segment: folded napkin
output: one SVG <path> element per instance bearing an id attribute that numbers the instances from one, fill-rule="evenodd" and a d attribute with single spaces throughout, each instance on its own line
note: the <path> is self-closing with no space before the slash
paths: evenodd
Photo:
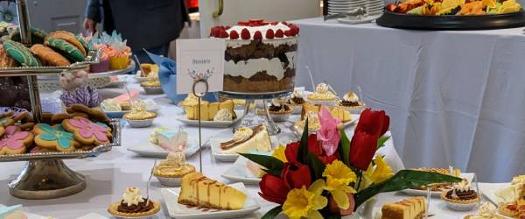
<path id="1" fill-rule="evenodd" d="M 164 92 L 172 101 L 175 104 L 183 100 L 186 96 L 185 94 L 179 96 L 176 91 L 176 63 L 174 60 L 161 56 L 151 53 L 146 50 L 145 51 L 153 62 L 159 66 L 159 73 L 158 73 L 161 86 Z M 217 92 L 211 92 L 206 94 L 202 99 L 213 102 L 218 100 Z M 186 83 L 192 83 L 190 80 Z"/>

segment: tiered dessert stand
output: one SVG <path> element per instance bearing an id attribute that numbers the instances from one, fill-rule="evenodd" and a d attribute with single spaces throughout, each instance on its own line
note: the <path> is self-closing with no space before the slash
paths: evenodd
<path id="1" fill-rule="evenodd" d="M 236 127 L 253 127 L 260 124 L 266 124 L 267 128 L 270 135 L 276 135 L 280 133 L 280 128 L 275 124 L 270 115 L 268 108 L 268 104 L 271 99 L 289 96 L 293 92 L 293 88 L 292 90 L 285 90 L 277 92 L 255 93 L 246 93 L 226 91 L 222 91 L 220 94 L 230 98 L 241 99 L 247 100 L 244 111 L 244 115 L 241 121 L 237 123 Z M 253 107 L 256 100 L 262 100 L 265 114 L 264 116 L 258 116 L 256 112 L 257 107 Z"/>
<path id="2" fill-rule="evenodd" d="M 9 183 L 10 194 L 16 197 L 26 199 L 51 199 L 71 195 L 79 192 L 85 189 L 86 185 L 86 181 L 84 176 L 68 168 L 62 160 L 65 159 L 79 159 L 96 156 L 101 153 L 109 151 L 114 146 L 120 145 L 120 125 L 118 121 L 112 120 L 110 125 L 112 129 L 113 138 L 110 144 L 96 146 L 92 149 L 88 151 L 60 152 L 42 152 L 12 155 L 0 155 L 0 162 L 28 161 L 24 169 L 16 179 Z M 86 68 L 90 64 L 97 63 L 98 59 L 91 51 L 88 61 L 76 63 L 69 66 L 61 67 L 24 67 L 0 68 L 0 77 L 21 76 L 26 76 L 28 81 L 33 118 L 36 123 L 40 121 L 42 114 L 38 87 L 37 82 L 37 76 L 46 76 L 57 75 L 64 71 L 72 71 Z M 26 0 L 16 0 L 21 39 L 22 43 L 29 45 L 31 40 L 30 33 L 30 25 L 27 8 L 27 4 Z"/>

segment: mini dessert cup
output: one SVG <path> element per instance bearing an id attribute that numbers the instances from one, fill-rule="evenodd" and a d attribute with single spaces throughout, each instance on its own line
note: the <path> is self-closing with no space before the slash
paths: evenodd
<path id="1" fill-rule="evenodd" d="M 441 193 L 441 199 L 445 201 L 447 205 L 447 207 L 453 210 L 458 211 L 469 211 L 475 208 L 479 204 L 480 198 L 479 200 L 479 196 L 476 192 L 476 197 L 471 199 L 459 199 L 449 198 L 447 197 L 447 193 L 452 190 L 446 190 Z"/>
<path id="2" fill-rule="evenodd" d="M 271 117 L 274 122 L 284 122 L 288 121 L 289 117 L 292 113 L 294 111 L 294 107 L 290 105 L 287 104 L 282 106 L 287 106 L 289 109 L 285 111 L 273 111 L 269 110 L 269 113 Z"/>
<path id="3" fill-rule="evenodd" d="M 164 92 L 161 87 L 143 87 L 144 90 L 147 95 L 154 95 L 163 94 Z"/>
<path id="4" fill-rule="evenodd" d="M 121 204 L 121 202 L 115 202 L 110 205 L 107 210 L 109 213 L 115 217 L 124 218 L 140 218 L 152 216 L 156 214 L 160 211 L 160 203 L 157 201 L 151 200 L 149 201 L 153 204 L 153 208 L 147 211 L 143 212 L 132 213 L 122 212 L 119 211 L 118 208 Z"/>
<path id="5" fill-rule="evenodd" d="M 163 171 L 163 169 L 170 168 L 174 168 L 172 167 L 166 166 L 162 166 L 156 167 L 153 175 L 158 179 L 161 185 L 168 187 L 176 187 L 181 185 L 181 183 L 182 177 L 192 172 L 195 172 L 195 167 L 189 164 L 185 164 L 182 168 L 180 172 L 176 173 L 168 173 Z"/>
<path id="6" fill-rule="evenodd" d="M 133 115 L 132 117 L 130 113 L 128 113 L 124 114 L 123 118 L 127 120 L 129 124 L 132 128 L 142 128 L 149 127 L 153 124 L 153 120 L 154 120 L 157 114 L 152 112 L 144 112 L 148 114 L 149 115 L 139 116 Z"/>

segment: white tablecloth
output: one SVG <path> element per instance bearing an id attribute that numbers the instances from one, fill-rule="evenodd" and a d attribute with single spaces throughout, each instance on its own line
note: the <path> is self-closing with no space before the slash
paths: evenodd
<path id="1" fill-rule="evenodd" d="M 155 159 L 140 157 L 126 149 L 132 145 L 147 143 L 149 135 L 155 127 L 177 128 L 181 123 L 174 119 L 179 110 L 160 94 L 156 96 L 143 96 L 143 98 L 151 98 L 161 105 L 159 117 L 154 121 L 154 127 L 139 129 L 123 127 L 122 134 L 122 146 L 113 148 L 113 150 L 97 157 L 80 160 L 66 160 L 66 164 L 72 169 L 85 175 L 87 179 L 87 189 L 75 195 L 52 200 L 22 200 L 9 195 L 7 184 L 17 176 L 23 168 L 25 162 L 0 163 L 0 200 L 0 204 L 7 205 L 23 204 L 25 210 L 32 213 L 64 219 L 75 218 L 91 213 L 95 213 L 104 217 L 110 217 L 106 210 L 109 203 L 119 200 L 124 189 L 129 186 L 135 186 L 145 190 L 147 179 Z M 228 183 L 229 181 L 221 177 L 222 173 L 230 167 L 231 163 L 217 161 L 212 158 L 210 148 L 204 148 L 203 153 L 204 173 L 208 176 Z M 275 205 L 260 198 L 257 194 L 259 190 L 257 185 L 246 185 L 250 196 L 254 197 L 261 205 L 261 209 L 255 214 L 246 218 L 259 218 Z M 435 218 L 460 218 L 467 213 L 449 212 L 438 198 L 432 202 L 433 213 L 439 215 Z M 378 196 L 376 206 L 380 207 L 384 202 L 402 199 L 404 196 L 400 194 L 388 193 Z M 160 192 L 161 186 L 155 178 L 152 180 L 151 193 L 151 198 L 163 201 Z M 204 140 L 226 131 L 222 129 L 215 129 L 207 128 L 203 133 Z M 382 150 L 383 154 L 395 154 L 392 143 L 390 139 Z M 154 218 L 168 218 L 168 213 L 163 203 L 161 212 Z M 187 160 L 196 166 L 198 165 L 198 156 L 194 155 Z M 190 136 L 196 136 L 198 130 L 193 127 L 187 127 Z M 348 133 L 353 133 L 353 128 L 349 128 Z"/>
<path id="2" fill-rule="evenodd" d="M 350 25 L 340 24 L 333 20 L 324 23 L 320 17 L 296 21 L 301 29 L 298 52 L 298 84 L 311 87 L 307 67 L 311 70 L 316 83 L 326 81 L 342 94 L 350 88 L 356 90 L 360 86 L 366 103 L 371 107 L 385 109 L 391 117 L 391 129 L 397 150 L 408 167 L 453 165 L 469 172 L 476 172 L 482 181 L 508 181 L 513 175 L 525 172 L 525 103 L 523 82 L 525 82 L 525 39 L 522 28 L 484 31 L 413 31 L 385 28 L 372 24 Z"/>

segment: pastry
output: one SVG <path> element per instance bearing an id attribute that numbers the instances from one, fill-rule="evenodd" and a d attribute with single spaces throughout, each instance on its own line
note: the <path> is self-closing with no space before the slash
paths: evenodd
<path id="1" fill-rule="evenodd" d="M 331 113 L 333 117 L 339 119 L 342 123 L 348 122 L 352 120 L 352 117 L 350 113 L 345 107 L 337 106 L 328 106 L 316 105 L 309 103 L 304 103 L 303 105 L 303 109 L 301 113 L 301 119 L 304 120 L 306 115 L 309 113 L 317 113 L 320 111 L 321 107 L 327 107 L 328 109 Z"/>
<path id="2" fill-rule="evenodd" d="M 39 123 L 34 126 L 33 132 L 35 135 L 34 142 L 39 148 L 56 151 L 67 152 L 74 151 L 78 143 L 74 138 L 74 134 L 64 130 L 61 124 L 53 126 L 43 123 Z"/>
<path id="3" fill-rule="evenodd" d="M 12 58 L 22 65 L 22 66 L 33 67 L 41 66 L 41 64 L 33 55 L 30 50 L 23 45 L 23 44 L 10 40 L 6 40 L 3 42 L 3 46 L 8 56 Z"/>
<path id="4" fill-rule="evenodd" d="M 213 121 L 232 121 L 234 120 L 234 116 L 229 109 L 220 109 L 215 115 L 213 118 Z"/>
<path id="5" fill-rule="evenodd" d="M 161 161 L 159 165 L 155 165 L 153 175 L 157 177 L 162 184 L 168 186 L 175 186 L 180 185 L 180 179 L 184 176 L 190 173 L 195 172 L 195 168 L 193 165 L 186 163 L 185 155 L 183 151 L 179 151 L 175 152 L 170 152 L 165 160 Z"/>
<path id="6" fill-rule="evenodd" d="M 244 127 L 237 129 L 231 139 L 225 142 L 219 143 L 223 153 L 230 154 L 242 153 L 255 152 L 267 152 L 271 151 L 271 144 L 270 137 L 266 128 L 264 125 L 259 125 L 253 128 Z"/>
<path id="7" fill-rule="evenodd" d="M 14 125 L 23 120 L 27 119 L 29 115 L 27 111 L 26 111 L 15 113 L 11 111 L 3 114 L 0 114 L 0 126 L 6 127 L 9 126 Z"/>
<path id="8" fill-rule="evenodd" d="M 344 95 L 340 103 L 341 106 L 350 107 L 355 107 L 360 106 L 362 105 L 359 100 L 359 98 L 356 93 L 352 92 L 354 91 L 350 91 Z"/>
<path id="9" fill-rule="evenodd" d="M 48 34 L 48 37 L 53 38 L 60 39 L 64 40 L 69 43 L 76 47 L 81 53 L 84 56 L 88 55 L 84 46 L 73 33 L 65 31 L 55 31 Z"/>
<path id="10" fill-rule="evenodd" d="M 224 91 L 247 93 L 275 92 L 290 91 L 294 88 L 294 82 L 296 71 L 296 62 L 297 40 L 299 31 L 299 27 L 293 24 L 284 22 L 267 22 L 263 20 L 252 20 L 248 21 L 242 21 L 232 27 L 216 26 L 211 29 L 211 37 L 225 39 L 226 43 L 224 70 Z"/>
<path id="11" fill-rule="evenodd" d="M 146 111 L 146 107 L 144 103 L 144 102 L 135 101 L 131 109 L 131 112 L 125 114 L 124 117 L 125 119 L 130 120 L 149 120 L 154 118 L 158 115 L 156 113 L 152 112 Z"/>
<path id="12" fill-rule="evenodd" d="M 89 119 L 94 121 L 97 122 L 102 122 L 108 124 L 110 120 L 109 119 L 105 113 L 98 108 L 91 108 L 81 104 L 74 104 L 66 108 L 66 112 L 74 116 L 78 113 L 82 113 L 87 115 Z"/>
<path id="13" fill-rule="evenodd" d="M 413 197 L 411 198 L 405 199 L 397 202 L 385 204 L 381 209 L 382 215 L 381 219 L 422 219 L 425 217 L 427 205 L 426 202 L 428 201 L 423 197 Z"/>
<path id="14" fill-rule="evenodd" d="M 77 47 L 66 41 L 65 40 L 56 38 L 48 37 L 46 40 L 45 45 L 50 47 L 57 51 L 63 55 L 69 60 L 72 62 L 81 62 L 85 60 L 85 56 Z"/>
<path id="15" fill-rule="evenodd" d="M 8 56 L 8 55 L 3 46 L 4 45 L 0 45 L 0 67 L 14 67 L 18 65 L 18 64 L 15 60 Z"/>
<path id="16" fill-rule="evenodd" d="M 314 93 L 310 94 L 307 96 L 310 101 L 335 101 L 337 98 L 337 96 L 333 93 L 331 88 L 328 84 L 324 83 L 321 83 L 316 86 L 315 91 Z"/>
<path id="17" fill-rule="evenodd" d="M 512 0 L 499 1 L 491 0 L 475 0 L 471 1 L 453 0 L 446 0 L 442 1 L 432 0 L 427 1 L 421 0 L 407 0 L 389 4 L 385 7 L 387 11 L 404 14 L 424 16 L 473 16 L 494 15 L 519 12 L 521 10 L 521 6 L 518 1 Z"/>
<path id="18" fill-rule="evenodd" d="M 440 198 L 447 202 L 447 206 L 452 209 L 456 210 L 465 211 L 472 210 L 479 201 L 480 199 L 478 194 L 476 191 L 472 190 L 467 180 L 463 180 L 461 183 L 454 184 L 453 188 L 447 191 L 443 191 Z"/>
<path id="19" fill-rule="evenodd" d="M 111 134 L 107 128 L 88 119 L 81 117 L 76 116 L 70 119 L 66 119 L 61 123 L 65 130 L 73 133 L 75 139 L 84 145 L 102 145 L 110 143 L 110 138 Z"/>
<path id="20" fill-rule="evenodd" d="M 305 103 L 304 97 L 302 92 L 296 89 L 292 94 L 289 100 L 289 103 L 295 105 L 301 105 Z"/>
<path id="21" fill-rule="evenodd" d="M 122 196 L 122 199 L 118 202 L 113 203 L 109 206 L 108 211 L 110 214 L 116 217 L 146 217 L 154 215 L 160 211 L 160 203 L 156 201 L 152 200 L 144 199 L 141 194 L 141 192 L 138 188 L 134 187 L 128 187 Z"/>
<path id="22" fill-rule="evenodd" d="M 8 154 L 18 154 L 25 153 L 28 147 L 32 144 L 33 140 L 33 134 L 30 132 L 20 130 L 17 126 L 8 126 L 5 128 L 5 132 L 0 138 L 0 155 Z"/>
<path id="23" fill-rule="evenodd" d="M 186 175 L 182 178 L 182 183 L 178 200 L 178 203 L 193 206 L 204 208 L 209 208 L 231 210 L 243 209 L 247 196 L 243 192 L 219 182 L 208 178 L 197 172 L 193 172 Z"/>
<path id="24" fill-rule="evenodd" d="M 150 136 L 150 141 L 155 144 L 158 145 L 168 151 L 183 151 L 186 149 L 188 141 L 188 135 L 186 131 L 185 132 L 181 126 L 178 131 L 168 129 L 164 128 L 156 128 Z"/>
<path id="25" fill-rule="evenodd" d="M 142 77 L 147 77 L 151 74 L 149 73 L 157 73 L 158 75 L 159 70 L 159 66 L 155 64 L 154 64 L 145 63 L 140 65 L 140 70 L 138 72 L 139 76 Z"/>
<path id="26" fill-rule="evenodd" d="M 44 65 L 51 66 L 67 66 L 71 64 L 67 59 L 60 54 L 56 52 L 50 48 L 45 46 L 41 44 L 34 44 L 30 49 L 32 53 L 36 56 L 42 61 Z"/>
<path id="27" fill-rule="evenodd" d="M 476 215 L 468 215 L 463 218 L 466 219 L 504 219 L 504 217 L 497 214 L 497 209 L 495 206 L 488 202 L 482 202 Z"/>
<path id="28" fill-rule="evenodd" d="M 201 102 L 200 109 L 200 115 L 203 121 L 212 121 L 219 110 L 224 109 L 228 110 L 235 120 L 236 116 L 234 109 L 234 104 L 232 100 L 225 100 L 227 101 L 219 102 L 215 102 L 211 103 L 205 102 Z M 196 105 L 189 105 L 185 107 L 184 106 L 185 110 L 187 119 L 192 120 L 198 120 L 199 118 L 199 108 L 198 104 L 194 104 Z"/>

